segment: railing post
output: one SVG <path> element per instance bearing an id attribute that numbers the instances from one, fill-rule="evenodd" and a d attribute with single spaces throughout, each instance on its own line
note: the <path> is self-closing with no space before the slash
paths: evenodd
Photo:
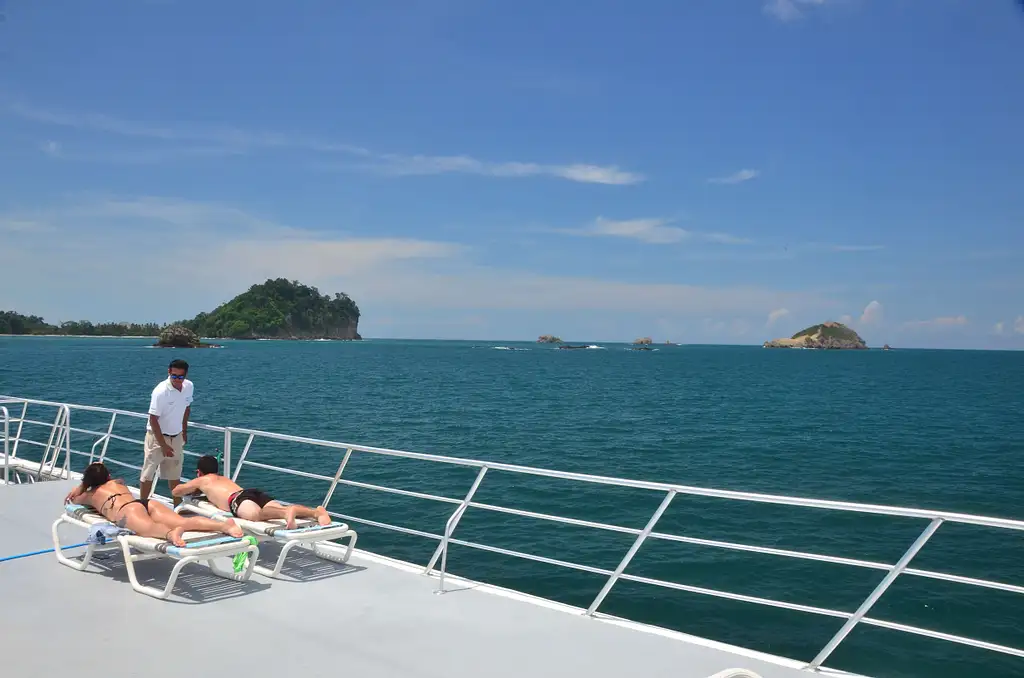
<path id="1" fill-rule="evenodd" d="M 9 484 L 9 469 L 10 457 L 9 434 L 9 424 L 10 418 L 8 409 L 4 406 L 0 406 L 0 412 L 3 418 L 3 428 L 4 440 L 3 444 L 4 460 L 4 485 Z"/>
<path id="2" fill-rule="evenodd" d="M 911 561 L 937 530 L 943 522 L 941 518 L 934 518 L 899 560 L 854 613 L 849 618 L 835 635 L 809 664 L 806 668 L 817 670 L 820 666 L 850 632 L 861 620 L 901 573 L 905 570 Z"/>
<path id="3" fill-rule="evenodd" d="M 36 473 L 36 479 L 41 480 L 48 464 L 51 472 L 55 466 L 60 453 L 60 448 L 64 443 L 65 437 L 70 435 L 68 430 L 69 425 L 70 409 L 62 403 L 58 408 L 54 423 L 51 429 L 51 433 Z"/>
<path id="4" fill-rule="evenodd" d="M 234 474 L 230 476 L 234 482 L 236 481 L 242 467 L 245 459 L 255 438 L 255 434 L 250 434 L 241 454 L 238 462 L 235 466 Z M 225 464 L 225 474 L 227 477 L 228 473 L 227 466 Z M 226 443 L 230 443 L 229 439 Z"/>
<path id="5" fill-rule="evenodd" d="M 24 400 L 22 411 L 19 420 L 18 428 L 15 436 L 14 445 L 11 451 L 11 456 L 16 457 L 25 419 L 27 415 L 28 402 Z"/>
<path id="6" fill-rule="evenodd" d="M 605 583 L 601 590 L 589 607 L 585 614 L 592 617 L 599 606 L 603 601 L 655 526 L 676 495 L 676 490 L 670 490 L 634 542 L 612 574 Z"/>
<path id="7" fill-rule="evenodd" d="M 345 469 L 353 451 L 351 448 L 347 448 L 342 461 L 339 466 L 323 502 L 322 506 L 327 509 L 344 470 Z"/>
<path id="8" fill-rule="evenodd" d="M 231 430 L 227 427 L 224 431 L 223 450 L 222 454 L 223 474 L 226 477 L 230 477 L 234 478 L 237 474 L 237 471 L 234 477 L 231 474 Z"/>
<path id="9" fill-rule="evenodd" d="M 62 405 L 63 417 L 63 424 L 59 440 L 59 444 L 55 446 L 54 454 L 49 471 L 50 475 L 54 474 L 59 457 L 61 444 L 64 448 L 65 454 L 65 467 L 69 467 L 70 459 L 70 440 L 71 430 L 70 421 L 71 413 L 70 408 L 66 405 Z"/>
<path id="10" fill-rule="evenodd" d="M 456 527 L 467 507 L 481 483 L 487 470 L 487 466 L 482 466 L 467 494 L 448 520 L 450 523 L 454 517 L 454 524 L 451 525 L 451 532 Z M 438 559 L 447 548 L 447 537 L 451 535 L 449 533 L 438 546 L 424 570 L 424 574 L 430 574 Z M 443 568 L 442 569 L 442 591 L 443 589 Z"/>
<path id="11" fill-rule="evenodd" d="M 42 472 L 54 443 L 54 439 L 58 434 L 60 423 L 63 413 L 62 409 L 58 407 L 57 413 L 53 424 L 51 428 L 50 434 L 39 463 L 38 469 L 35 475 L 36 479 L 41 479 Z"/>
<path id="12" fill-rule="evenodd" d="M 100 462 L 104 461 L 111 435 L 115 424 L 117 413 L 113 412 L 109 423 L 108 428 L 99 457 Z"/>

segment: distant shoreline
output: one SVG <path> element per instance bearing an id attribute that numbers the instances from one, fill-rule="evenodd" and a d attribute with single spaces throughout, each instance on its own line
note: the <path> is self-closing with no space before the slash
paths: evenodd
<path id="1" fill-rule="evenodd" d="M 158 339 L 159 337 L 155 335 L 151 336 L 147 335 L 84 335 L 62 334 L 0 334 L 0 337 L 39 337 L 62 338 L 112 338 L 123 339 L 127 338 L 136 339 Z"/>
<path id="2" fill-rule="evenodd" d="M 0 333 L 0 337 L 30 337 L 53 338 L 90 338 L 113 339 L 150 339 L 157 341 L 160 337 L 156 335 L 87 335 L 65 334 L 8 334 Z M 353 339 L 311 338 L 294 338 L 272 337 L 242 338 L 226 337 L 212 337 L 208 339 L 216 341 L 237 341 L 241 342 L 260 341 L 322 341 L 345 342 L 362 341 Z"/>
<path id="3" fill-rule="evenodd" d="M 327 341 L 342 343 L 366 343 L 372 341 L 410 341 L 473 342 L 503 344 L 537 344 L 535 339 L 512 340 L 508 339 L 452 339 L 393 337 L 370 337 L 357 340 L 332 339 Z M 990 352 L 1021 352 L 1021 348 L 1007 347 L 968 347 L 946 348 L 911 346 L 901 346 L 897 348 L 892 348 L 890 352 L 903 351 L 967 351 Z M 0 334 L 0 338 L 13 337 L 83 338 L 114 339 L 151 339 L 156 341 L 159 337 L 140 335 L 80 335 L 58 334 Z M 741 348 L 762 347 L 761 343 L 743 344 L 714 344 L 696 343 L 692 344 L 678 343 L 673 348 L 697 348 L 702 347 Z M 297 341 L 292 339 L 267 338 L 263 339 L 238 339 L 226 337 L 210 337 L 211 341 L 230 341 L 237 342 L 264 341 Z M 625 345 L 633 345 L 631 340 L 580 342 L 583 343 Z M 866 352 L 883 352 L 880 347 L 870 347 Z M 302 341 L 317 341 L 311 339 Z M 845 353 L 850 351 L 840 351 Z"/>

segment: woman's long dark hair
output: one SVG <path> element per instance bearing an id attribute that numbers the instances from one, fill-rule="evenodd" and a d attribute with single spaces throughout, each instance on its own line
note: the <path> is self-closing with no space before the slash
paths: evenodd
<path id="1" fill-rule="evenodd" d="M 89 490 L 93 490 L 109 481 L 110 477 L 109 471 L 102 462 L 95 462 L 86 467 L 83 473 L 82 482 L 83 487 Z"/>

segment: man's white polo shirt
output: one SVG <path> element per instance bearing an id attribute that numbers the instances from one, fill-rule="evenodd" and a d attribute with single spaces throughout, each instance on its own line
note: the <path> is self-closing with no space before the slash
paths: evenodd
<path id="1" fill-rule="evenodd" d="M 180 391 L 173 386 L 169 377 L 154 388 L 151 397 L 148 413 L 157 416 L 161 432 L 168 435 L 176 435 L 182 433 L 182 422 L 186 408 L 193 402 L 194 387 L 190 380 L 185 379 Z M 147 420 L 147 431 L 153 431 Z"/>

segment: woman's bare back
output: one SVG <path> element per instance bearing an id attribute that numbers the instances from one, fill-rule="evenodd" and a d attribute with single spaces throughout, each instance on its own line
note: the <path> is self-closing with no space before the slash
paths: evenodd
<path id="1" fill-rule="evenodd" d="M 116 480 L 110 480 L 105 483 L 86 493 L 82 498 L 99 513 L 112 522 L 116 523 L 124 517 L 125 506 L 136 501 L 128 487 Z M 140 502 L 138 509 L 146 511 L 145 507 Z"/>

